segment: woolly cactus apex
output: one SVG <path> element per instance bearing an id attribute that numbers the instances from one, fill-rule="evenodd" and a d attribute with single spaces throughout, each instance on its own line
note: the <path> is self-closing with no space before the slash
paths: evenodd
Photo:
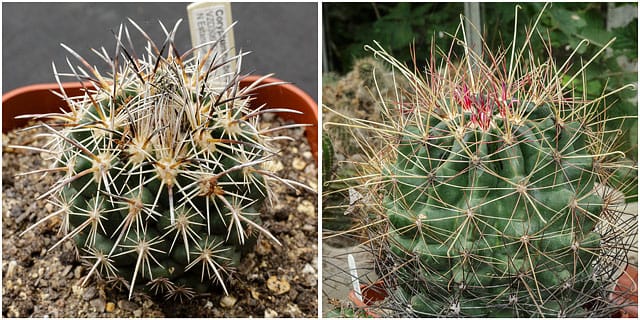
<path id="1" fill-rule="evenodd" d="M 606 94 L 593 102 L 574 95 L 571 80 L 581 76 L 590 61 L 585 62 L 576 73 L 567 74 L 570 61 L 560 66 L 551 58 L 534 56 L 530 40 L 536 29 L 535 24 L 521 49 L 510 45 L 508 50 L 492 53 L 485 50 L 479 55 L 466 45 L 466 31 L 459 29 L 447 54 L 429 59 L 424 75 L 399 62 L 379 45 L 367 48 L 408 80 L 394 103 L 379 103 L 385 121 L 376 123 L 350 119 L 348 125 L 368 129 L 372 138 L 359 141 L 369 160 L 359 164 L 362 183 L 376 200 L 377 220 L 363 219 L 371 240 L 372 252 L 379 258 L 378 270 L 390 295 L 385 306 L 403 316 L 540 317 L 576 317 L 609 316 L 616 307 L 607 298 L 613 284 L 626 264 L 626 255 L 637 233 L 637 221 L 632 217 L 621 223 L 623 206 L 612 182 L 614 174 L 625 165 L 623 152 L 613 150 L 604 128 L 608 120 L 597 107 L 605 102 Z M 388 142 L 384 149 L 376 148 L 375 140 Z M 637 171 L 634 167 L 633 178 L 625 183 L 637 183 Z M 461 57 L 455 56 L 454 52 L 465 52 Z"/>
<path id="2" fill-rule="evenodd" d="M 64 236 L 53 248 L 70 239 L 74 239 L 81 257 L 91 265 L 89 274 L 128 288 L 130 298 L 136 287 L 170 298 L 189 298 L 208 289 L 210 284 L 218 284 L 228 293 L 226 281 L 244 253 L 251 250 L 259 234 L 280 242 L 261 224 L 260 213 L 264 201 L 271 198 L 270 185 L 280 182 L 292 187 L 305 187 L 301 184 L 281 178 L 268 170 L 264 164 L 278 156 L 278 151 L 271 144 L 271 140 L 286 138 L 266 135 L 280 128 L 259 129 L 260 116 L 268 111 L 297 112 L 283 108 L 268 110 L 264 106 L 250 107 L 253 91 L 262 86 L 261 79 L 246 87 L 240 87 L 241 72 L 223 73 L 224 66 L 233 62 L 240 67 L 243 54 L 227 58 L 215 53 L 218 42 L 204 44 L 212 46 L 205 55 L 195 54 L 197 47 L 180 54 L 174 44 L 174 36 L 180 21 L 169 31 L 162 25 L 166 37 L 160 46 L 154 43 L 138 25 L 129 21 L 147 40 L 144 52 L 122 45 L 126 43 L 133 47 L 127 26 L 121 26 L 117 33 L 115 54 L 111 59 L 104 49 L 94 52 L 111 67 L 108 76 L 101 73 L 73 50 L 64 46 L 83 65 L 77 68 L 69 62 L 70 74 L 55 73 L 59 83 L 60 76 L 71 76 L 79 81 L 87 81 L 83 96 L 69 97 L 63 90 L 61 96 L 69 105 L 70 111 L 38 116 L 51 120 L 41 125 L 50 130 L 46 153 L 53 155 L 55 167 L 37 171 L 66 173 L 42 198 L 49 197 L 61 208 L 40 222 L 57 216 L 61 218 L 60 231 Z"/>

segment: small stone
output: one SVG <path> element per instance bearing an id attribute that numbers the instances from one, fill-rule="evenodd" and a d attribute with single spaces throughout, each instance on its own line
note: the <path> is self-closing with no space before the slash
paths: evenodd
<path id="1" fill-rule="evenodd" d="M 304 158 L 308 160 L 310 160 L 312 157 L 312 153 L 310 151 L 306 151 L 302 153 L 303 157 Z"/>
<path id="2" fill-rule="evenodd" d="M 316 271 L 313 266 L 310 265 L 312 264 L 306 263 L 302 271 L 303 274 L 316 274 Z"/>
<path id="3" fill-rule="evenodd" d="M 267 281 L 267 285 L 268 289 L 278 295 L 284 294 L 290 290 L 290 286 L 289 282 L 285 279 L 278 279 L 278 277 L 274 276 L 270 276 L 268 280 Z"/>
<path id="4" fill-rule="evenodd" d="M 74 285 L 71 286 L 72 291 L 75 295 L 80 296 L 83 294 L 84 290 L 84 288 L 82 286 L 74 284 Z"/>
<path id="5" fill-rule="evenodd" d="M 271 113 L 267 112 L 268 113 L 263 113 L 261 116 L 261 121 L 263 121 L 263 123 L 273 122 L 275 118 L 275 113 Z"/>
<path id="6" fill-rule="evenodd" d="M 269 308 L 267 308 L 264 313 L 264 317 L 267 318 L 274 318 L 278 317 L 278 313 L 276 311 Z"/>
<path id="7" fill-rule="evenodd" d="M 61 274 L 64 277 L 65 276 L 71 271 L 72 267 L 73 266 L 70 265 L 66 266 L 66 267 Z"/>
<path id="8" fill-rule="evenodd" d="M 315 285 L 317 285 L 317 279 L 318 281 L 317 273 L 315 269 L 312 265 L 307 263 L 304 268 L 303 267 L 302 273 L 304 276 L 304 284 L 307 286 L 311 287 Z"/>
<path id="9" fill-rule="evenodd" d="M 259 300 L 260 298 L 260 293 L 254 288 L 252 288 L 251 291 L 251 296 L 254 298 L 252 299 Z"/>
<path id="10" fill-rule="evenodd" d="M 81 266 L 77 266 L 74 270 L 74 276 L 77 280 L 78 279 L 82 277 L 83 267 Z"/>
<path id="11" fill-rule="evenodd" d="M 303 200 L 297 207 L 297 211 L 303 213 L 309 217 L 314 218 L 316 217 L 315 211 L 316 207 L 313 204 L 313 203 L 308 200 Z"/>
<path id="12" fill-rule="evenodd" d="M 67 241 L 66 243 L 65 241 L 64 248 L 65 246 L 65 251 L 70 251 L 74 249 L 74 242 L 72 241 Z"/>
<path id="13" fill-rule="evenodd" d="M 293 159 L 292 164 L 293 168 L 299 171 L 301 171 L 306 167 L 307 163 L 302 159 L 296 157 L 296 158 Z"/>
<path id="14" fill-rule="evenodd" d="M 138 307 L 139 306 L 135 303 L 127 300 L 119 300 L 118 303 L 118 307 L 123 310 L 128 311 L 133 311 L 137 309 Z"/>
<path id="15" fill-rule="evenodd" d="M 50 213 L 53 212 L 54 207 L 52 203 L 46 203 L 45 206 L 45 208 L 49 214 Z"/>
<path id="16" fill-rule="evenodd" d="M 5 277 L 9 278 L 13 276 L 18 265 L 17 261 L 13 260 L 11 260 L 8 265 L 7 268 L 7 270 L 5 274 Z"/>
<path id="17" fill-rule="evenodd" d="M 95 297 L 97 291 L 95 287 L 89 287 L 83 292 L 82 296 L 83 300 L 88 301 Z"/>
<path id="18" fill-rule="evenodd" d="M 271 160 L 273 161 L 268 161 L 263 164 L 264 168 L 272 172 L 276 172 L 280 171 L 284 169 L 284 166 L 282 162 L 281 161 Z"/>
<path id="19" fill-rule="evenodd" d="M 302 313 L 298 306 L 294 304 L 287 304 L 286 309 L 285 311 L 287 312 L 289 317 L 299 317 Z"/>
<path id="20" fill-rule="evenodd" d="M 133 313 L 134 317 L 139 318 L 142 316 L 142 309 L 137 309 L 133 311 Z"/>
<path id="21" fill-rule="evenodd" d="M 255 249 L 256 254 L 263 256 L 269 254 L 271 251 L 271 245 L 269 241 L 265 239 L 261 239 L 256 246 Z"/>
<path id="22" fill-rule="evenodd" d="M 97 298 L 90 301 L 90 305 L 95 308 L 97 312 L 104 312 L 106 305 L 105 306 L 105 301 L 101 298 Z M 109 312 L 111 312 L 110 310 Z"/>
<path id="23" fill-rule="evenodd" d="M 209 300 L 208 299 L 204 307 L 208 309 L 209 309 L 213 308 L 214 304 Z"/>
<path id="24" fill-rule="evenodd" d="M 115 303 L 111 302 L 108 302 L 106 305 L 106 311 L 110 313 L 114 312 L 115 310 Z"/>
<path id="25" fill-rule="evenodd" d="M 237 301 L 237 298 L 232 296 L 224 296 L 220 301 L 220 306 L 224 308 L 230 308 L 234 306 Z"/>
<path id="26" fill-rule="evenodd" d="M 13 281 L 9 280 L 6 280 L 6 283 L 4 285 L 4 289 L 8 291 L 12 291 L 14 287 Z"/>

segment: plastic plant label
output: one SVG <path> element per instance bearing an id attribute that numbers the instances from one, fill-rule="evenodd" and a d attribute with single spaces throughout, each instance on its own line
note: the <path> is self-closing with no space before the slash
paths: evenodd
<path id="1" fill-rule="evenodd" d="M 231 10 L 231 6 L 229 2 L 199 2 L 188 5 L 187 8 L 192 44 L 195 47 L 207 43 L 211 44 L 204 46 L 197 51 L 203 56 L 215 42 L 218 42 L 216 51 L 208 59 L 212 59 L 213 55 L 217 54 L 217 61 L 225 61 L 235 55 L 235 45 L 234 34 L 232 29 L 233 25 Z M 230 74 L 234 73 L 236 68 L 235 61 L 224 65 L 220 74 Z"/>

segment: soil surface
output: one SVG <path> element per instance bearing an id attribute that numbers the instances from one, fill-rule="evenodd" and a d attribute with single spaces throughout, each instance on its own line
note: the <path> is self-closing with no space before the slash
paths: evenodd
<path id="1" fill-rule="evenodd" d="M 45 193 L 57 178 L 53 175 L 32 174 L 23 176 L 16 175 L 49 166 L 40 152 L 14 148 L 10 145 L 40 146 L 45 142 L 31 131 L 20 134 L 13 132 L 3 134 L 2 189 L 2 268 L 3 278 L 2 317 L 316 317 L 318 311 L 317 290 L 318 286 L 317 205 L 317 194 L 302 190 L 300 194 L 281 185 L 274 189 L 279 196 L 273 207 L 265 210 L 261 216 L 265 226 L 282 243 L 280 247 L 261 236 L 254 252 L 244 257 L 230 284 L 229 297 L 220 290 L 186 301 L 166 301 L 162 298 L 137 294 L 129 301 L 127 292 L 112 288 L 107 284 L 91 278 L 86 286 L 80 285 L 89 270 L 77 257 L 73 242 L 68 241 L 52 250 L 48 250 L 64 235 L 58 234 L 58 224 L 46 222 L 26 233 L 20 234 L 39 220 L 54 212 L 54 206 L 44 200 L 34 200 L 41 194 Z M 295 143 L 280 142 L 283 157 L 273 165 L 280 176 L 302 182 L 317 190 L 317 169 L 308 144 L 296 145 L 299 141 L 306 141 L 302 128 L 283 133 L 294 138 Z M 275 119 L 270 126 L 279 125 Z"/>

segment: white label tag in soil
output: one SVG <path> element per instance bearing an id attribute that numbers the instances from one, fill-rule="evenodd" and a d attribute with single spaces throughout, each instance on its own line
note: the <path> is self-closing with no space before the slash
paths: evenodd
<path id="1" fill-rule="evenodd" d="M 229 28 L 232 24 L 231 6 L 229 2 L 222 3 L 216 2 L 199 2 L 188 5 L 187 8 L 192 44 L 194 47 L 208 42 L 212 43 L 219 40 L 217 48 L 218 61 L 225 61 L 235 55 L 235 43 L 233 30 Z M 234 62 L 225 65 L 220 74 L 230 74 L 236 71 L 235 60 Z M 201 55 L 205 54 L 210 46 L 204 46 L 199 51 Z"/>

